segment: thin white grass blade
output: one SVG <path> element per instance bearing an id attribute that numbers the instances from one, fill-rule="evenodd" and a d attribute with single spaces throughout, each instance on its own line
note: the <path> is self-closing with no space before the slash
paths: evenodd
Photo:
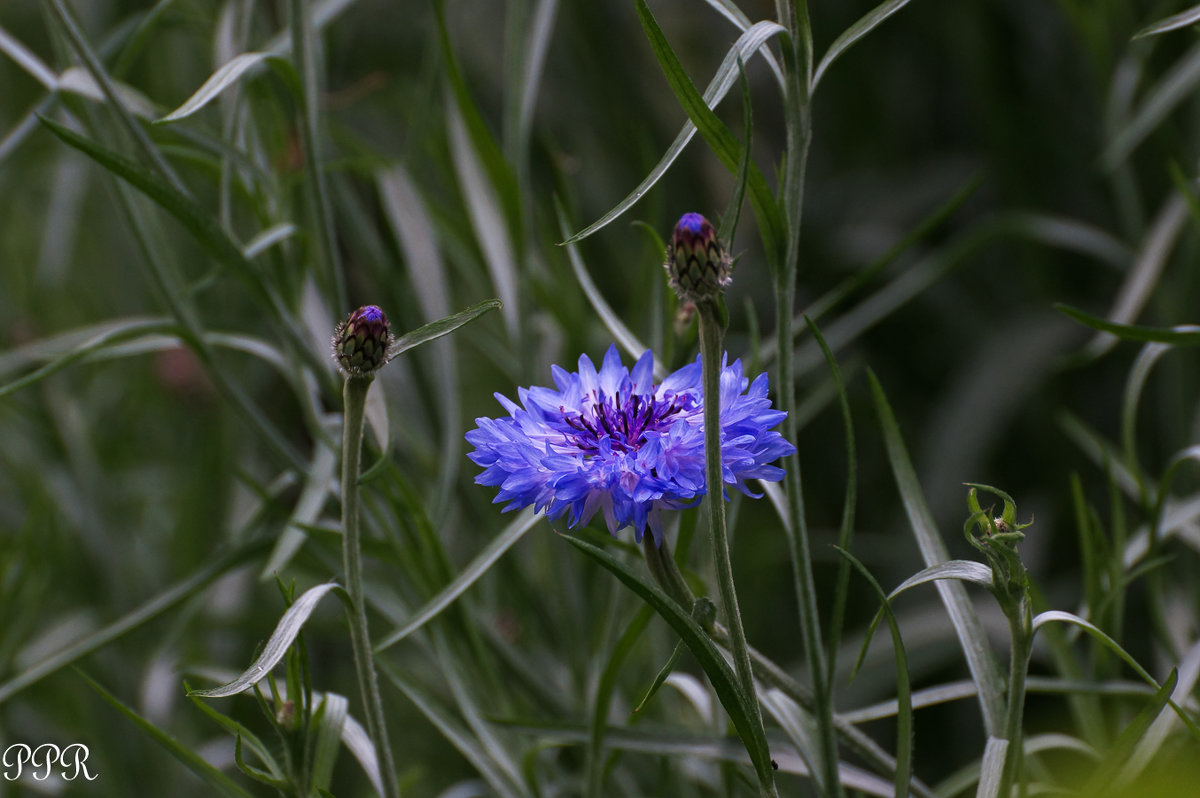
<path id="1" fill-rule="evenodd" d="M 376 646 L 376 652 L 381 651 L 402 640 L 438 615 L 481 577 L 506 551 L 526 534 L 536 524 L 538 517 L 531 507 L 526 507 L 504 531 L 490 542 L 453 581 L 428 603 L 414 614 L 406 624 L 389 635 Z"/>
<path id="2" fill-rule="evenodd" d="M 779 483 L 762 481 L 757 482 L 761 490 L 767 497 L 772 506 L 775 510 L 785 530 L 790 532 L 790 520 L 786 504 L 786 498 Z"/>
<path id="3" fill-rule="evenodd" d="M 348 701 L 345 697 L 335 693 L 326 693 L 319 699 L 317 711 L 314 716 L 319 713 L 320 723 L 316 733 L 316 740 L 312 748 L 311 783 L 314 788 L 328 791 L 332 782 L 332 775 L 348 714 Z"/>
<path id="4" fill-rule="evenodd" d="M 664 684 L 677 690 L 695 709 L 699 715 L 706 723 L 711 724 L 714 719 L 714 703 L 710 692 L 700 681 L 690 674 L 674 671 L 666 678 Z"/>
<path id="5" fill-rule="evenodd" d="M 1130 155 L 1135 148 L 1180 104 L 1193 95 L 1200 82 L 1200 44 L 1195 44 L 1162 79 L 1148 97 L 1135 112 L 1131 120 L 1116 134 L 1100 159 L 1106 168 L 1113 169 Z"/>
<path id="6" fill-rule="evenodd" d="M 532 120 L 545 63 L 546 55 L 550 44 L 559 2 L 555 0 L 541 0 L 535 12 L 525 45 L 526 58 L 523 72 L 517 126 L 519 138 L 518 146 L 521 152 L 525 152 L 530 130 L 532 129 Z"/>
<path id="7" fill-rule="evenodd" d="M 993 587 L 993 575 L 990 567 L 976 561 L 952 560 L 926 568 L 905 580 L 888 595 L 889 600 L 908 589 L 917 585 L 939 580 L 956 580 L 969 582 L 989 588 Z"/>
<path id="8" fill-rule="evenodd" d="M 1109 321 L 1121 324 L 1131 324 L 1145 305 L 1158 282 L 1169 255 L 1190 216 L 1186 200 L 1175 192 L 1157 216 L 1137 257 L 1136 261 L 1119 290 L 1112 308 L 1105 318 Z M 1111 349 L 1119 340 L 1114 334 L 1106 332 L 1097 332 L 1084 350 L 1089 356 L 1099 356 Z"/>
<path id="9" fill-rule="evenodd" d="M 1137 776 L 1143 772 L 1160 750 L 1167 738 L 1178 722 L 1178 716 L 1171 712 L 1162 712 L 1139 741 L 1116 780 L 1116 786 L 1118 790 L 1128 786 Z M 1181 707 L 1193 692 L 1200 677 L 1200 643 L 1196 643 L 1178 666 L 1177 684 L 1172 692 L 1172 700 Z"/>
<path id="10" fill-rule="evenodd" d="M 159 119 L 160 123 L 174 122 L 187 117 L 197 112 L 235 83 L 248 72 L 261 64 L 271 54 L 263 52 L 248 52 L 237 55 L 219 68 L 181 105 L 173 111 Z"/>
<path id="11" fill-rule="evenodd" d="M 107 97 L 93 76 L 84 67 L 70 67 L 57 78 L 56 90 L 70 92 L 98 102 L 107 102 Z M 155 114 L 155 106 L 145 95 L 126 84 L 114 81 L 113 88 L 122 105 L 129 111 L 143 118 L 152 118 Z"/>
<path id="12" fill-rule="evenodd" d="M 360 723 L 351 716 L 347 714 L 341 730 L 341 738 L 343 743 L 359 763 L 372 785 L 377 795 L 384 795 L 381 776 L 375 749 L 370 737 Z"/>
<path id="13" fill-rule="evenodd" d="M 424 202 L 408 174 L 401 166 L 397 165 L 376 175 L 376 182 L 385 216 L 400 247 L 409 273 L 409 281 L 417 297 L 424 319 L 430 322 L 450 315 L 450 305 L 445 264 L 438 245 L 433 223 Z M 461 441 L 457 359 L 453 339 L 443 338 L 431 343 L 430 362 L 438 364 L 434 371 L 441 400 L 438 417 L 441 421 L 443 434 L 441 445 L 444 455 L 441 460 L 437 495 L 431 504 L 430 517 L 439 518 L 445 514 L 461 458 L 454 455 Z"/>
<path id="14" fill-rule="evenodd" d="M 1132 38 L 1136 39 L 1159 34 L 1189 26 L 1200 22 L 1200 5 L 1196 5 L 1184 11 L 1161 20 L 1137 32 Z"/>
<path id="15" fill-rule="evenodd" d="M 471 225 L 483 255 L 497 295 L 503 304 L 502 312 L 510 339 L 517 340 L 519 325 L 517 300 L 518 286 L 516 255 L 495 188 L 490 182 L 475 150 L 455 102 L 447 101 L 447 122 L 454 170 L 467 207 Z"/>
<path id="16" fill-rule="evenodd" d="M 316 450 L 299 499 L 283 532 L 278 539 L 270 557 L 260 573 L 260 578 L 268 580 L 283 570 L 308 537 L 302 528 L 314 524 L 323 509 L 332 490 L 334 476 L 338 461 L 338 454 L 318 439 L 314 445 Z"/>
<path id="17" fill-rule="evenodd" d="M 252 238 L 243 248 L 243 253 L 247 259 L 251 259 L 273 246 L 296 235 L 299 231 L 295 224 L 285 222 L 273 226 L 261 232 Z"/>
<path id="18" fill-rule="evenodd" d="M 1002 775 L 1010 741 L 1000 738 L 989 736 L 985 747 L 976 798 L 999 798 L 999 792 L 1002 781 Z"/>
<path id="19" fill-rule="evenodd" d="M 743 32 L 751 28 L 753 24 L 748 16 L 731 0 L 705 0 L 706 3 Z M 757 52 L 767 63 L 775 77 L 777 83 L 781 89 L 785 86 L 782 68 L 769 47 L 764 46 L 759 48 Z"/>
<path id="20" fill-rule="evenodd" d="M 935 584 L 958 637 L 973 680 L 977 686 L 985 728 L 991 733 L 1002 728 L 1004 677 L 989 647 L 986 633 L 961 582 L 940 580 Z M 895 480 L 919 549 L 926 564 L 931 567 L 949 560 L 948 553 L 928 507 L 896 421 L 882 388 L 872 372 L 868 372 L 878 414 L 884 433 L 885 441 Z"/>
<path id="21" fill-rule="evenodd" d="M 49 91 L 55 91 L 58 86 L 58 75 L 51 69 L 35 54 L 22 43 L 0 26 L 0 51 L 6 55 L 32 76 Z"/>
<path id="22" fill-rule="evenodd" d="M 613 311 L 599 291 L 589 274 L 574 244 L 568 241 L 563 244 L 567 252 L 572 269 L 589 302 L 620 348 L 633 358 L 638 358 L 648 349 Z M 666 377 L 666 369 L 656 357 L 653 372 L 656 380 L 660 381 Z M 564 235 L 567 229 L 565 217 L 560 206 L 558 210 L 560 230 Z"/>
<path id="23" fill-rule="evenodd" d="M 863 16 L 836 38 L 820 61 L 814 72 L 810 86 L 810 94 L 814 91 L 822 76 L 835 60 L 879 25 L 907 4 L 910 0 L 887 0 Z"/>
<path id="24" fill-rule="evenodd" d="M 330 582 L 310 588 L 295 601 L 284 614 L 260 655 L 250 667 L 235 680 L 213 689 L 192 691 L 190 695 L 209 698 L 224 697 L 234 695 L 250 688 L 266 677 L 271 670 L 283 657 L 322 598 L 332 590 L 341 589 L 338 584 Z"/>
<path id="25" fill-rule="evenodd" d="M 702 95 L 709 108 L 715 108 L 738 79 L 738 60 L 747 61 L 751 55 L 773 37 L 785 30 L 776 23 L 769 21 L 760 21 L 745 31 L 730 50 Z M 609 224 L 626 211 L 646 194 L 667 171 L 696 133 L 695 125 L 688 120 L 664 156 L 636 188 L 612 209 L 591 225 L 566 239 L 564 243 L 577 242 L 591 235 Z"/>
<path id="26" fill-rule="evenodd" d="M 812 721 L 801 707 L 783 692 L 774 688 L 764 689 L 760 688 L 760 701 L 764 709 L 779 725 L 792 744 L 797 754 L 805 764 L 805 769 L 815 781 L 815 771 L 812 764 L 817 745 L 814 739 L 815 732 Z"/>

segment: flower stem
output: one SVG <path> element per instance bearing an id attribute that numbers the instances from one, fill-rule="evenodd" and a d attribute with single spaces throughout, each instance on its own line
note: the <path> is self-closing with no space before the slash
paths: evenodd
<path id="1" fill-rule="evenodd" d="M 738 680 L 748 700 L 752 723 L 762 726 L 762 718 L 754 682 L 752 666 L 734 584 L 723 497 L 723 471 L 721 458 L 720 387 L 723 331 L 716 302 L 709 300 L 697 302 L 703 376 L 706 492 L 714 563 L 721 601 L 729 629 L 730 647 Z M 773 779 L 759 785 L 762 796 L 777 796 Z"/>
<path id="2" fill-rule="evenodd" d="M 369 635 L 363 588 L 359 519 L 358 484 L 367 393 L 373 376 L 347 376 L 344 387 L 343 460 L 341 478 L 343 541 L 343 560 L 347 590 L 351 605 L 350 631 L 356 670 L 364 708 L 368 733 L 374 746 L 386 798 L 398 798 L 399 792 L 394 763 L 387 735 L 382 703 Z"/>
<path id="3" fill-rule="evenodd" d="M 1013 785 L 1019 782 L 1023 755 L 1022 722 L 1025 699 L 1027 670 L 1032 648 L 1032 625 L 1028 598 L 1023 596 L 1007 614 L 1009 622 L 1011 642 L 1010 665 L 1005 716 L 1004 736 L 1008 743 L 998 796 L 1006 798 L 1010 795 Z"/>

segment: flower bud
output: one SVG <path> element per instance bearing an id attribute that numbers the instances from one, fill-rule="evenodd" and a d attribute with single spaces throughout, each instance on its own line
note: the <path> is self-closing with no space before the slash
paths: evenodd
<path id="1" fill-rule="evenodd" d="M 687 213 L 682 216 L 675 226 L 671 242 L 667 248 L 666 268 L 671 286 L 682 301 L 691 302 L 713 299 L 730 283 L 730 259 L 710 222 L 698 213 Z"/>
<path id="2" fill-rule="evenodd" d="M 359 308 L 335 329 L 332 342 L 333 356 L 342 371 L 348 376 L 358 376 L 371 375 L 388 361 L 388 351 L 393 339 L 387 317 L 378 306 L 368 305 Z"/>

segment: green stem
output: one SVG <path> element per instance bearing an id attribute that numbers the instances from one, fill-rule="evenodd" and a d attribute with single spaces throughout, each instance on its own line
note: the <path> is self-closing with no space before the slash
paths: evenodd
<path id="1" fill-rule="evenodd" d="M 775 278 L 779 408 L 787 413 L 784 423 L 784 436 L 795 445 L 797 440 L 793 321 L 807 158 L 812 135 L 809 87 L 812 59 L 811 35 L 806 3 L 783 0 L 776 3 L 781 22 L 789 29 L 791 46 L 783 49 L 786 80 L 784 101 L 787 130 L 787 146 L 781 195 L 786 215 L 788 236 L 781 263 L 772 264 Z M 815 782 L 824 795 L 841 796 L 843 792 L 838 771 L 838 755 L 832 696 L 832 681 L 823 647 L 809 541 L 804 515 L 799 456 L 794 453 L 784 460 L 784 483 L 789 524 L 788 540 L 793 567 L 801 630 L 813 686 L 815 723 L 818 727 Z"/>
<path id="2" fill-rule="evenodd" d="M 369 735 L 375 748 L 385 798 L 398 798 L 399 790 L 393 758 L 388 740 L 382 703 L 369 635 L 363 586 L 361 548 L 359 530 L 359 493 L 358 488 L 366 399 L 372 376 L 351 376 L 346 378 L 344 388 L 343 458 L 341 478 L 343 541 L 343 559 L 347 592 L 352 606 L 350 629 L 355 664 Z"/>
<path id="3" fill-rule="evenodd" d="M 672 598 L 683 607 L 690 610 L 695 597 L 683 577 L 669 551 L 667 541 L 664 539 L 661 545 L 656 545 L 652 534 L 648 532 L 643 536 L 642 545 L 648 569 L 655 582 Z"/>
<path id="4" fill-rule="evenodd" d="M 707 503 L 714 564 L 720 596 L 730 634 L 730 649 L 741 688 L 750 700 L 751 722 L 762 727 L 762 718 L 753 677 L 753 671 L 734 584 L 723 497 L 724 487 L 721 454 L 720 385 L 723 330 L 719 318 L 719 310 L 714 299 L 697 302 L 700 335 L 704 398 L 704 431 Z M 759 785 L 763 796 L 777 796 L 773 779 Z"/>
<path id="5" fill-rule="evenodd" d="M 1008 742 L 998 795 L 1002 798 L 1009 796 L 1014 785 L 1019 783 L 1023 756 L 1023 733 L 1022 726 L 1028 665 L 1032 647 L 1032 625 L 1028 599 L 1024 595 L 1008 615 L 1011 640 L 1010 665 L 1005 716 L 1004 737 Z"/>

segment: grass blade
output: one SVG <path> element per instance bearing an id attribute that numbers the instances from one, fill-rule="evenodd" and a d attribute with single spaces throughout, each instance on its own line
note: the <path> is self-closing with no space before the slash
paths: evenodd
<path id="1" fill-rule="evenodd" d="M 399 642 L 439 615 L 491 568 L 510 548 L 535 526 L 539 518 L 531 508 L 525 508 L 512 523 L 486 546 L 456 578 L 410 618 L 406 624 L 393 632 L 376 645 L 375 650 L 379 652 Z"/>
<path id="2" fill-rule="evenodd" d="M 1196 5 L 1184 11 L 1161 20 L 1138 31 L 1132 38 L 1136 39 L 1159 34 L 1189 26 L 1200 22 L 1200 5 Z"/>
<path id="3" fill-rule="evenodd" d="M 252 794 L 238 785 L 227 776 L 211 765 L 189 747 L 181 743 L 147 720 L 110 693 L 98 683 L 80 671 L 79 673 L 94 690 L 123 715 L 132 721 L 144 732 L 158 743 L 218 793 L 233 798 L 252 798 Z"/>
<path id="4" fill-rule="evenodd" d="M 810 95 L 814 92 L 818 83 L 825 72 L 843 53 L 867 35 L 889 17 L 905 6 L 910 0 L 888 0 L 879 5 L 859 19 L 836 38 L 818 64 L 812 78 L 809 91 Z"/>
<path id="5" fill-rule="evenodd" d="M 741 159 L 742 148 L 729 130 L 711 109 L 692 83 L 666 39 L 644 0 L 636 0 L 637 12 L 655 55 L 678 101 L 719 160 L 731 173 L 736 175 Z M 778 206 L 768 187 L 763 174 L 755 164 L 751 163 L 748 184 L 751 203 L 759 222 L 768 264 L 779 264 L 786 241 L 785 222 Z M 777 25 L 769 29 L 771 36 L 783 32 L 782 28 Z M 730 75 L 731 84 L 736 74 L 736 60 Z"/>
<path id="6" fill-rule="evenodd" d="M 990 733 L 1002 729 L 1005 684 L 1004 676 L 988 645 L 986 633 L 967 595 L 965 587 L 959 582 L 939 580 L 936 585 L 959 640 L 978 691 L 985 727 Z M 896 421 L 882 388 L 873 372 L 868 371 L 874 401 L 883 431 L 889 459 L 899 492 L 923 558 L 928 566 L 935 566 L 950 559 L 926 504 Z"/>
<path id="7" fill-rule="evenodd" d="M 476 304 L 448 317 L 424 325 L 398 337 L 389 349 L 388 358 L 390 360 L 415 347 L 450 333 L 490 311 L 503 306 L 499 299 L 491 299 Z"/>
<path id="8" fill-rule="evenodd" d="M 241 77 L 268 58 L 271 54 L 263 52 L 247 52 L 235 56 L 218 69 L 180 106 L 157 121 L 161 124 L 173 122 L 183 119 L 195 113 L 213 100 L 227 88 L 236 83 Z"/>
<path id="9" fill-rule="evenodd" d="M 842 547 L 838 546 L 834 549 L 867 581 L 881 602 L 881 609 L 887 621 L 891 635 L 896 664 L 897 692 L 897 725 L 896 770 L 893 783 L 895 798 L 904 798 L 908 795 L 912 770 L 913 729 L 912 724 L 912 700 L 906 652 L 895 616 L 890 607 L 890 599 L 867 568 Z"/>
<path id="10" fill-rule="evenodd" d="M 581 539 L 564 535 L 562 538 L 612 573 L 656 611 L 680 636 L 701 665 L 717 693 L 718 697 L 742 739 L 761 784 L 770 784 L 773 779 L 770 751 L 761 725 L 750 722 L 753 715 L 748 706 L 748 697 L 741 691 L 736 676 L 713 642 L 691 615 L 656 586 L 639 576 L 607 552 Z"/>
<path id="11" fill-rule="evenodd" d="M 215 698 L 231 696 L 250 688 L 266 677 L 274 666 L 281 660 L 322 598 L 331 591 L 335 590 L 344 595 L 344 590 L 337 583 L 329 582 L 311 588 L 301 595 L 284 613 L 260 655 L 250 667 L 237 678 L 213 689 L 189 691 L 189 695 L 207 698 Z"/>
<path id="12" fill-rule="evenodd" d="M 756 51 L 769 53 L 764 44 L 784 30 L 775 23 L 763 21 L 747 28 L 728 53 L 699 100 L 706 110 L 713 108 L 725 97 L 737 78 L 739 60 L 745 62 Z M 566 239 L 563 243 L 578 242 L 605 227 L 624 213 L 645 195 L 664 175 L 696 133 L 697 129 L 694 119 L 690 119 L 683 127 L 664 155 L 638 186 L 612 209 L 595 222 Z M 737 164 L 736 159 L 731 170 L 736 172 Z M 777 68 L 772 56 L 770 63 Z M 687 82 L 693 93 L 695 89 Z M 688 81 L 687 77 L 683 74 L 682 79 Z"/>
<path id="13" fill-rule="evenodd" d="M 1200 345 L 1200 325 L 1178 325 L 1170 328 L 1140 326 L 1110 322 L 1063 303 L 1055 303 L 1054 307 L 1065 315 L 1087 326 L 1102 332 L 1110 333 L 1124 340 L 1143 342 L 1153 342 L 1185 346 Z"/>

